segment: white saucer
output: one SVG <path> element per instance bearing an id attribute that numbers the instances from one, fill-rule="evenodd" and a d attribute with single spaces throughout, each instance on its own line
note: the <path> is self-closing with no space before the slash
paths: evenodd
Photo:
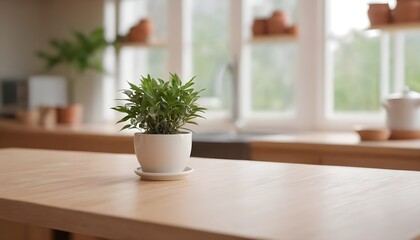
<path id="1" fill-rule="evenodd" d="M 186 167 L 182 172 L 170 173 L 156 173 L 144 172 L 141 167 L 139 167 L 135 169 L 134 172 L 144 180 L 161 180 L 159 181 L 168 180 L 173 180 L 182 179 L 186 177 L 189 173 L 193 172 L 193 168 L 189 167 Z"/>

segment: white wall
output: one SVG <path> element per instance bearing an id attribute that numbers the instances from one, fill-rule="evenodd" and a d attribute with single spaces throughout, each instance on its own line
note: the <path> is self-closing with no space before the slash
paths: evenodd
<path id="1" fill-rule="evenodd" d="M 0 78 L 9 77 L 25 77 L 43 71 L 43 63 L 35 55 L 36 50 L 48 50 L 47 44 L 49 39 L 55 37 L 65 38 L 70 36 L 70 30 L 75 29 L 85 31 L 89 31 L 94 28 L 103 25 L 103 7 L 104 1 L 100 0 L 74 0 L 70 1 L 66 0 L 0 0 Z"/>
<path id="2" fill-rule="evenodd" d="M 104 5 L 104 0 L 74 0 L 70 1 L 66 0 L 43 0 L 44 4 L 43 11 L 43 24 L 48 30 L 44 36 L 45 40 L 54 37 L 61 37 L 66 38 L 71 36 L 71 29 L 75 29 L 86 32 L 103 25 Z"/>
<path id="3" fill-rule="evenodd" d="M 71 38 L 71 29 L 88 32 L 97 27 L 103 26 L 104 19 L 104 0 L 99 0 L 0 0 L 0 79 L 7 78 L 27 78 L 32 75 L 45 74 L 44 63 L 34 55 L 37 50 L 49 50 L 48 40 L 52 38 Z M 76 102 L 80 102 L 84 103 L 86 110 L 86 115 L 85 120 L 90 121 L 99 121 L 104 118 L 103 111 L 92 111 L 92 110 L 105 108 L 94 103 L 104 102 L 94 98 L 103 98 L 103 91 L 105 88 L 105 84 L 110 84 L 103 81 L 83 79 L 84 83 L 77 84 L 76 95 Z M 65 75 L 64 68 L 56 68 L 48 74 L 61 75 Z"/>
<path id="4" fill-rule="evenodd" d="M 41 64 L 33 53 L 43 45 L 43 37 L 45 28 L 42 24 L 43 8 L 43 1 L 39 0 L 2 0 L 0 3 L 0 78 L 5 78 L 9 77 L 18 78 L 23 78 L 38 71 L 41 65 Z"/>

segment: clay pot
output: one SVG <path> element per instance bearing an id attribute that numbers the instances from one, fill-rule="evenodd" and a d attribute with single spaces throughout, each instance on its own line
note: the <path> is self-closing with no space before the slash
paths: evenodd
<path id="1" fill-rule="evenodd" d="M 403 1 L 398 1 L 396 6 L 393 12 L 393 18 L 394 22 L 398 23 L 409 22 L 415 22 L 420 20 L 420 1 L 418 0 L 407 0 Z"/>
<path id="2" fill-rule="evenodd" d="M 356 132 L 359 134 L 361 142 L 362 141 L 385 141 L 389 139 L 391 132 L 389 129 L 373 128 L 356 127 Z"/>
<path id="3" fill-rule="evenodd" d="M 78 125 L 81 123 L 83 111 L 83 107 L 81 105 L 77 104 L 73 104 L 66 107 L 61 107 L 57 108 L 57 121 L 59 124 L 74 125 Z"/>
<path id="4" fill-rule="evenodd" d="M 45 128 L 52 128 L 56 126 L 57 122 L 57 112 L 55 108 L 51 107 L 39 107 L 39 125 Z"/>
<path id="5" fill-rule="evenodd" d="M 267 28 L 267 19 L 255 19 L 253 23 L 252 30 L 253 36 L 257 36 L 266 35 L 268 33 Z"/>
<path id="6" fill-rule="evenodd" d="M 130 29 L 128 36 L 128 40 L 131 42 L 146 42 L 150 39 L 153 34 L 153 24 L 151 20 L 147 18 L 144 18 L 135 26 Z"/>
<path id="7" fill-rule="evenodd" d="M 39 113 L 38 109 L 34 109 L 36 110 L 17 110 L 16 113 L 16 119 L 22 124 L 26 126 L 38 126 L 39 120 Z"/>
<path id="8" fill-rule="evenodd" d="M 372 26 L 379 25 L 383 25 L 387 24 L 391 22 L 391 11 L 388 4 L 384 3 L 385 4 L 369 4 L 368 15 L 370 22 Z"/>
<path id="9" fill-rule="evenodd" d="M 298 30 L 296 25 L 295 25 L 288 27 L 286 31 L 287 33 L 295 36 L 298 35 Z"/>
<path id="10" fill-rule="evenodd" d="M 286 17 L 284 13 L 280 11 L 274 11 L 267 23 L 268 31 L 269 34 L 281 34 L 286 32 L 287 26 L 286 21 Z"/>

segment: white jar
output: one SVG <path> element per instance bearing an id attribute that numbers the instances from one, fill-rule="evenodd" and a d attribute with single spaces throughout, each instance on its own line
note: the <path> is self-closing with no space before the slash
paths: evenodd
<path id="1" fill-rule="evenodd" d="M 402 93 L 398 93 L 392 94 L 382 103 L 387 112 L 387 124 L 388 128 L 392 130 L 415 131 L 420 131 L 420 94 L 416 92 L 412 91 L 407 87 Z"/>

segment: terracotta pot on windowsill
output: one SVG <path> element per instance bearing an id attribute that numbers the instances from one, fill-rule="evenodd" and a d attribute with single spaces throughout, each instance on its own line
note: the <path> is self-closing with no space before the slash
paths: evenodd
<path id="1" fill-rule="evenodd" d="M 254 20 L 252 28 L 253 36 L 259 36 L 266 35 L 267 33 L 267 19 L 265 19 L 261 18 L 263 19 L 256 19 Z"/>
<path id="2" fill-rule="evenodd" d="M 273 35 L 286 33 L 287 27 L 286 19 L 286 15 L 283 12 L 279 11 L 274 11 L 267 24 L 268 28 L 268 33 Z"/>
<path id="3" fill-rule="evenodd" d="M 393 11 L 393 18 L 394 22 L 398 23 L 411 22 L 415 22 L 420 21 L 420 1 L 418 0 L 407 0 L 405 1 L 398 1 L 396 6 L 394 10 Z"/>
<path id="4" fill-rule="evenodd" d="M 153 28 L 153 24 L 151 20 L 147 18 L 144 18 L 135 26 L 130 29 L 128 36 L 128 41 L 131 42 L 140 42 L 144 43 L 148 42 L 153 34 L 154 29 Z"/>
<path id="5" fill-rule="evenodd" d="M 74 125 L 78 125 L 80 124 L 82 119 L 83 109 L 82 105 L 78 104 L 73 104 L 65 107 L 61 107 L 57 108 L 57 121 L 59 124 Z"/>
<path id="6" fill-rule="evenodd" d="M 289 35 L 297 36 L 298 34 L 298 30 L 296 25 L 295 25 L 288 27 L 286 31 L 286 33 L 291 34 Z"/>
<path id="7" fill-rule="evenodd" d="M 391 11 L 389 5 L 386 3 L 378 3 L 376 4 L 369 4 L 368 15 L 370 22 L 371 26 L 385 25 L 390 23 L 392 18 Z"/>

